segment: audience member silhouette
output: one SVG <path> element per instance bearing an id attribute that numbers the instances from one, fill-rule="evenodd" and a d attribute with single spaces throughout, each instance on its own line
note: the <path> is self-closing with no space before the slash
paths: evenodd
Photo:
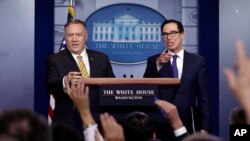
<path id="1" fill-rule="evenodd" d="M 152 139 L 153 141 L 155 138 L 155 128 L 154 121 L 146 114 L 142 112 L 135 111 L 135 112 L 130 113 L 126 118 L 124 124 L 123 129 L 124 127 L 124 132 L 126 141 L 144 141 Z"/>
<path id="2" fill-rule="evenodd" d="M 242 107 L 243 106 L 238 106 L 232 109 L 230 114 L 229 121 L 230 125 L 239 124 L 247 124 L 245 111 L 244 110 Z"/>
<path id="3" fill-rule="evenodd" d="M 53 141 L 82 141 L 82 137 L 81 136 L 77 130 L 71 126 L 67 124 L 57 123 L 53 124 L 52 125 Z"/>
<path id="4" fill-rule="evenodd" d="M 4 134 L 0 134 L 0 141 L 20 141 L 18 140 L 12 136 L 10 135 Z"/>
<path id="5" fill-rule="evenodd" d="M 182 141 L 224 141 L 222 139 L 214 135 L 210 134 L 205 134 L 195 133 L 183 139 Z"/>
<path id="6" fill-rule="evenodd" d="M 11 109 L 3 111 L 0 115 L 0 133 L 3 134 L 10 135 L 21 141 L 50 141 L 51 139 L 51 132 L 47 122 L 43 117 L 27 109 Z"/>

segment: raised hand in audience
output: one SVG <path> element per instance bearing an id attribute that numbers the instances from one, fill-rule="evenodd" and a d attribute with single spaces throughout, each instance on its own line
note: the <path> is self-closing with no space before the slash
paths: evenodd
<path id="1" fill-rule="evenodd" d="M 166 117 L 173 128 L 173 129 L 177 129 L 182 127 L 184 126 L 179 116 L 176 106 L 164 100 L 160 100 L 158 98 L 155 102 L 156 105 L 163 110 L 164 110 L 165 114 L 166 112 Z"/>
<path id="2" fill-rule="evenodd" d="M 249 103 L 250 95 L 250 71 L 249 73 L 250 67 L 250 61 L 246 54 L 246 52 L 243 44 L 241 41 L 237 41 L 236 46 L 237 59 L 236 68 L 237 74 L 236 72 L 235 74 L 233 69 L 226 68 L 224 71 L 226 77 L 230 88 L 232 91 L 234 95 L 241 104 L 242 105 L 246 112 L 247 120 L 248 124 L 250 124 L 250 101 Z"/>
<path id="3" fill-rule="evenodd" d="M 74 103 L 77 108 L 79 112 L 84 125 L 88 125 L 96 123 L 95 122 L 93 118 L 90 110 L 89 95 L 89 87 L 84 85 L 83 79 L 79 79 L 78 83 L 73 83 L 75 84 L 69 85 L 71 84 L 67 78 L 65 79 L 67 90 L 68 90 L 67 93 Z"/>
<path id="4" fill-rule="evenodd" d="M 117 123 L 113 116 L 112 116 L 107 113 L 103 113 L 105 114 L 101 114 L 100 117 L 101 122 L 104 134 L 103 137 L 104 135 L 104 140 L 107 141 L 125 141 L 123 130 L 122 126 Z"/>

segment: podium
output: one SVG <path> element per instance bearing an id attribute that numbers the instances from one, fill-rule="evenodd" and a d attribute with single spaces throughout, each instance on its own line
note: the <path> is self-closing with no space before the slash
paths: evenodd
<path id="1" fill-rule="evenodd" d="M 84 81 L 85 84 L 88 85 L 132 85 L 136 84 L 151 85 L 178 85 L 180 84 L 180 80 L 175 78 L 85 78 Z"/>
<path id="2" fill-rule="evenodd" d="M 155 121 L 167 120 L 162 115 L 161 111 L 157 108 L 155 104 L 154 105 L 155 98 L 158 98 L 159 89 L 162 87 L 175 88 L 180 84 L 180 80 L 175 78 L 85 78 L 83 82 L 91 87 L 90 96 L 90 105 L 92 113 L 95 119 L 99 121 L 99 114 L 105 112 L 112 114 L 117 120 L 122 122 L 125 118 L 128 113 L 135 111 L 141 111 L 146 113 L 152 117 Z M 168 99 L 170 99 L 174 96 L 171 94 Z M 168 95 L 167 93 L 163 95 Z"/>

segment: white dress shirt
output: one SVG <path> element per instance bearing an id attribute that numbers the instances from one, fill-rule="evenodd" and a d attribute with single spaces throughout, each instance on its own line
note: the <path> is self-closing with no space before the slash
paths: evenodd
<path id="1" fill-rule="evenodd" d="M 104 141 L 104 140 L 98 129 L 98 125 L 96 124 L 94 125 L 89 127 L 85 129 L 84 129 L 83 133 L 84 135 L 85 141 L 95 141 L 95 137 L 96 131 L 98 133 L 99 141 Z"/>

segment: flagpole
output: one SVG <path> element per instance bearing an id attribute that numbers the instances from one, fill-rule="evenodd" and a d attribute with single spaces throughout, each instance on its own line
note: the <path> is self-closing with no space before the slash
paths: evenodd
<path id="1" fill-rule="evenodd" d="M 74 7 L 73 6 L 73 0 L 70 0 L 70 6 Z"/>
<path id="2" fill-rule="evenodd" d="M 70 0 L 70 5 L 69 6 L 73 8 L 73 9 L 75 9 L 75 5 L 74 7 L 75 3 L 75 1 L 74 0 Z M 74 13 L 73 20 L 75 17 L 76 12 L 75 14 L 76 11 L 74 10 Z"/>

